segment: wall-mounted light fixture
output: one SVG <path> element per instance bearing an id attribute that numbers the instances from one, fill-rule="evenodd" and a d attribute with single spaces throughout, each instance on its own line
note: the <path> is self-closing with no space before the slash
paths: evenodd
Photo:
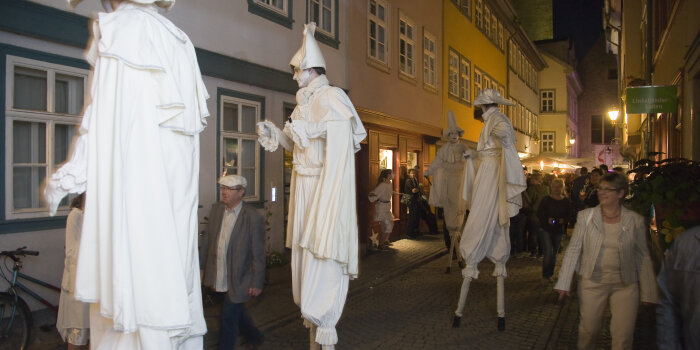
<path id="1" fill-rule="evenodd" d="M 619 110 L 615 107 L 612 108 L 612 109 L 608 111 L 608 115 L 613 125 L 618 126 L 622 126 L 625 124 L 624 120 L 619 119 L 620 114 Z"/>

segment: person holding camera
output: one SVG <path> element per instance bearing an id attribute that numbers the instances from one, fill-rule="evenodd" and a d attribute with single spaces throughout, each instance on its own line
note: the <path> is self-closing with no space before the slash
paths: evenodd
<path id="1" fill-rule="evenodd" d="M 563 235 L 569 222 L 571 222 L 573 210 L 571 201 L 564 194 L 564 181 L 561 179 L 554 179 L 550 185 L 550 195 L 542 199 L 537 212 L 537 216 L 540 223 L 540 240 L 544 254 L 542 269 L 542 279 L 548 283 L 552 281 L 556 259 L 556 255 L 559 249 Z"/>

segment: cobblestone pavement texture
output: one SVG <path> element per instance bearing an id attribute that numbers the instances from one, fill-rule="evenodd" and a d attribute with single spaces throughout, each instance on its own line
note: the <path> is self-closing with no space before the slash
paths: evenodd
<path id="1" fill-rule="evenodd" d="M 575 349 L 578 320 L 578 301 L 576 294 L 562 303 L 557 303 L 552 284 L 541 280 L 541 260 L 528 258 L 511 258 L 507 264 L 508 274 L 505 285 L 507 329 L 503 333 L 496 330 L 496 281 L 491 275 L 494 265 L 486 260 L 479 265 L 480 278 L 472 282 L 460 328 L 451 328 L 451 322 L 459 293 L 461 278 L 458 267 L 454 263 L 451 274 L 445 274 L 444 244 L 441 235 L 426 235 L 414 240 L 397 240 L 391 250 L 373 253 L 362 258 L 360 277 L 350 283 L 350 289 L 344 312 L 337 327 L 339 339 L 337 349 Z M 308 332 L 302 325 L 299 311 L 292 301 L 289 269 L 285 268 L 269 273 L 269 281 L 261 296 L 247 304 L 248 310 L 265 337 L 262 349 L 309 349 Z M 635 349 L 655 349 L 654 309 L 640 306 L 635 333 Z M 210 332 L 205 337 L 205 349 L 215 349 L 218 341 L 219 301 L 205 298 L 205 315 Z M 46 330 L 35 328 L 31 349 L 63 349 L 54 328 Z M 610 349 L 609 321 L 607 316 L 602 326 L 603 330 L 597 348 Z"/>

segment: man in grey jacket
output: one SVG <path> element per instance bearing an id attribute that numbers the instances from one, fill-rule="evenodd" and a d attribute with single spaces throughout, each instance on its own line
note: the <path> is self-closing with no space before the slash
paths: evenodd
<path id="1" fill-rule="evenodd" d="M 240 331 L 254 349 L 262 342 L 262 335 L 254 325 L 243 303 L 262 292 L 265 277 L 264 221 L 261 215 L 252 207 L 242 201 L 246 191 L 247 182 L 244 177 L 237 175 L 228 175 L 219 179 L 221 202 L 213 204 L 209 217 L 208 223 L 200 249 L 200 265 L 204 285 L 220 293 L 225 293 L 222 309 L 219 349 L 231 350 L 235 347 L 236 339 Z"/>

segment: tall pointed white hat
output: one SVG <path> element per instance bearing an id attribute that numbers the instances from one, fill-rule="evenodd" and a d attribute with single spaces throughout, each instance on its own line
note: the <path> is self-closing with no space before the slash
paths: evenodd
<path id="1" fill-rule="evenodd" d="M 160 7 L 165 9 L 168 10 L 175 4 L 176 0 L 128 0 L 139 4 L 151 4 L 153 3 Z M 76 7 L 77 5 L 83 1 L 84 0 L 67 0 L 68 4 L 72 7 Z"/>
<path id="2" fill-rule="evenodd" d="M 493 89 L 484 89 L 474 101 L 473 103 L 475 106 L 489 104 L 496 104 L 512 106 L 514 105 L 514 103 L 504 98 L 497 90 Z"/>
<path id="3" fill-rule="evenodd" d="M 449 133 L 454 131 L 458 132 L 460 138 L 464 135 L 464 130 L 462 129 L 457 125 L 455 116 L 453 112 L 454 111 L 449 110 L 447 113 L 447 128 L 443 130 L 443 136 L 444 138 L 448 138 Z"/>
<path id="4" fill-rule="evenodd" d="M 289 64 L 293 67 L 303 70 L 316 67 L 326 68 L 326 64 L 318 44 L 314 36 L 316 25 L 313 21 L 304 25 L 302 45 L 292 58 Z"/>

